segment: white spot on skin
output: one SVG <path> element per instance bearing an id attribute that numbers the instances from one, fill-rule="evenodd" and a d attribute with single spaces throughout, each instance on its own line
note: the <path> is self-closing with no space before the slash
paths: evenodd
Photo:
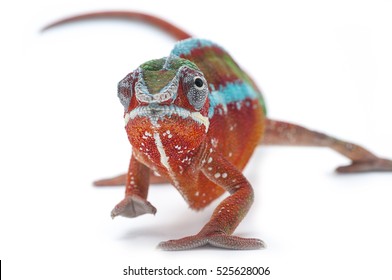
<path id="1" fill-rule="evenodd" d="M 227 178 L 227 173 L 223 173 L 222 176 L 222 178 Z"/>
<path id="2" fill-rule="evenodd" d="M 162 136 L 166 136 L 166 134 L 169 139 L 173 137 L 173 135 L 172 135 L 170 130 L 168 130 L 162 134 L 164 135 Z"/>
<path id="3" fill-rule="evenodd" d="M 142 135 L 142 139 L 149 139 L 147 138 L 152 136 L 152 134 L 146 131 L 145 130 L 143 137 Z"/>
<path id="4" fill-rule="evenodd" d="M 212 162 L 212 157 L 209 157 L 207 162 L 210 163 Z"/>
<path id="5" fill-rule="evenodd" d="M 199 192 L 198 190 L 195 194 L 195 196 L 199 196 Z"/>
<path id="6" fill-rule="evenodd" d="M 216 148 L 218 144 L 218 140 L 215 138 L 214 137 L 211 141 L 212 146 L 215 148 Z M 210 152 L 212 152 L 212 149 L 210 149 Z"/>
<path id="7" fill-rule="evenodd" d="M 208 167 L 208 170 L 211 171 L 212 169 L 212 167 Z"/>
<path id="8" fill-rule="evenodd" d="M 221 176 L 221 174 L 219 173 L 217 173 L 213 176 L 216 178 L 222 177 Z"/>
<path id="9" fill-rule="evenodd" d="M 183 163 L 185 162 L 189 165 L 191 163 L 191 159 L 188 157 L 186 157 L 180 161 Z"/>
<path id="10" fill-rule="evenodd" d="M 232 155 L 232 152 L 229 152 L 228 157 L 232 157 L 233 153 Z"/>

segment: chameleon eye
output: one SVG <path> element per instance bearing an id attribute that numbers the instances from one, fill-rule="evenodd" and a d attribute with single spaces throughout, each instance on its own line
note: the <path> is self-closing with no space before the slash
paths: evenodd
<path id="1" fill-rule="evenodd" d="M 191 75 L 187 77 L 188 81 L 184 83 L 189 85 L 186 86 L 187 97 L 189 102 L 196 110 L 200 110 L 203 106 L 205 103 L 208 94 L 208 90 L 206 81 L 205 80 L 202 76 L 197 75 L 195 76 Z"/>
<path id="2" fill-rule="evenodd" d="M 205 85 L 203 81 L 200 77 L 195 77 L 194 79 L 194 83 L 197 89 L 201 90 L 204 89 Z"/>
<path id="3" fill-rule="evenodd" d="M 194 107 L 194 109 L 198 111 L 202 109 L 206 102 L 209 93 L 208 84 L 204 77 L 202 72 L 186 67 L 181 68 L 182 74 L 182 84 L 183 90 L 187 98 L 190 105 Z"/>

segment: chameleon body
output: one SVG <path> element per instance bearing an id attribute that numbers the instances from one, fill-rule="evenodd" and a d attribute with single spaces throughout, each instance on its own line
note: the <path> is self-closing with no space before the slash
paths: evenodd
<path id="1" fill-rule="evenodd" d="M 253 201 L 253 189 L 241 172 L 257 146 L 262 143 L 272 145 L 278 144 L 329 147 L 351 159 L 353 164 L 336 169 L 340 172 L 383 171 L 392 171 L 392 161 L 378 157 L 360 146 L 289 123 L 268 119 L 262 94 L 250 77 L 244 72 L 224 49 L 211 41 L 193 38 L 185 32 L 160 19 L 144 14 L 129 12 L 102 12 L 69 18 L 55 23 L 49 27 L 72 21 L 97 17 L 122 17 L 142 19 L 163 28 L 170 27 L 167 31 L 179 40 L 168 56 L 146 62 L 119 82 L 118 89 L 118 96 L 124 108 L 125 129 L 133 149 L 128 172 L 121 176 L 96 182 L 96 185 L 109 185 L 126 184 L 125 198 L 112 210 L 112 217 L 120 216 L 133 217 L 148 213 L 156 214 L 156 209 L 147 199 L 149 183 L 170 182 L 181 194 L 192 209 L 198 210 L 204 208 L 226 191 L 230 194 L 216 208 L 210 220 L 196 235 L 160 243 L 158 247 L 168 250 L 176 250 L 189 249 L 209 244 L 213 246 L 232 249 L 256 249 L 264 247 L 264 243 L 259 239 L 238 237 L 231 235 L 248 211 Z"/>

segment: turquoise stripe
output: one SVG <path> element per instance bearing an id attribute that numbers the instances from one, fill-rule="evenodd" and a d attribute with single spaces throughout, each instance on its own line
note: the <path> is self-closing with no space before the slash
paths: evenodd
<path id="1" fill-rule="evenodd" d="M 190 38 L 185 40 L 180 41 L 175 45 L 173 50 L 171 51 L 171 55 L 181 56 L 185 55 L 185 56 L 190 54 L 192 50 L 199 48 L 208 47 L 215 45 L 212 41 L 201 39 Z"/>
<path id="2" fill-rule="evenodd" d="M 214 115 L 216 107 L 221 104 L 223 110 L 223 114 L 227 112 L 227 105 L 231 103 L 236 103 L 237 108 L 240 108 L 242 106 L 241 102 L 247 98 L 254 99 L 258 99 L 265 112 L 266 112 L 266 108 L 265 103 L 262 96 L 260 92 L 253 87 L 247 82 L 242 79 L 235 82 L 227 83 L 225 86 L 221 85 L 215 88 L 213 84 L 210 84 L 210 88 L 211 92 L 208 97 L 210 102 L 209 115 L 210 119 Z M 171 53 L 171 55 L 182 57 L 190 55 L 191 51 L 195 49 L 214 46 L 218 47 L 216 44 L 209 40 L 201 39 L 190 38 L 177 43 Z"/>
<path id="3" fill-rule="evenodd" d="M 262 98 L 259 92 L 254 89 L 253 87 L 246 83 L 240 82 L 233 82 L 227 84 L 224 86 L 219 86 L 219 90 L 212 90 L 209 96 L 210 105 L 209 112 L 209 116 L 210 118 L 214 115 L 216 107 L 221 104 L 224 112 L 228 111 L 227 110 L 227 105 L 231 103 L 238 103 L 237 106 L 241 106 L 240 102 L 248 98 L 253 99 L 259 99 L 263 107 L 264 106 Z"/>

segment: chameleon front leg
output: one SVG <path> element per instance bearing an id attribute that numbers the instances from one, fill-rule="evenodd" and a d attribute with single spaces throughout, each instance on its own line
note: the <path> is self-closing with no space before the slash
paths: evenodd
<path id="1" fill-rule="evenodd" d="M 200 169 L 206 177 L 214 183 L 221 186 L 231 194 L 220 203 L 214 211 L 209 221 L 201 230 L 198 234 L 180 239 L 176 240 L 170 240 L 159 244 L 160 248 L 166 250 L 185 250 L 203 246 L 208 244 L 212 246 L 228 249 L 244 250 L 247 249 L 257 249 L 265 247 L 263 241 L 253 238 L 244 238 L 231 235 L 235 229 L 247 213 L 253 202 L 253 189 L 249 183 L 239 170 L 218 153 L 214 152 L 208 156 L 206 164 Z"/>
<path id="2" fill-rule="evenodd" d="M 126 175 L 126 185 L 125 198 L 119 203 L 114 208 L 111 213 L 112 218 L 117 216 L 132 217 L 136 217 L 140 215 L 149 213 L 154 214 L 156 213 L 156 208 L 153 206 L 146 200 L 148 192 L 150 176 L 150 170 L 148 167 L 136 160 L 133 154 L 130 161 L 128 173 Z"/>
<path id="3" fill-rule="evenodd" d="M 129 173 L 126 173 L 113 177 L 98 180 L 93 182 L 93 185 L 98 187 L 105 186 L 122 186 L 126 185 L 127 181 L 127 174 Z M 150 170 L 150 184 L 160 184 L 171 183 L 166 178 L 161 176 L 157 176 L 154 172 L 155 171 Z"/>
<path id="4" fill-rule="evenodd" d="M 392 171 L 392 161 L 387 159 L 380 158 L 364 148 L 358 145 L 335 138 L 319 132 L 313 131 L 297 125 L 285 122 L 268 119 L 266 121 L 266 127 L 265 136 L 261 143 L 261 144 L 272 145 L 284 145 L 309 146 L 328 147 L 345 156 L 353 161 L 350 165 L 338 167 L 336 171 L 340 173 L 366 172 L 373 171 Z"/>

